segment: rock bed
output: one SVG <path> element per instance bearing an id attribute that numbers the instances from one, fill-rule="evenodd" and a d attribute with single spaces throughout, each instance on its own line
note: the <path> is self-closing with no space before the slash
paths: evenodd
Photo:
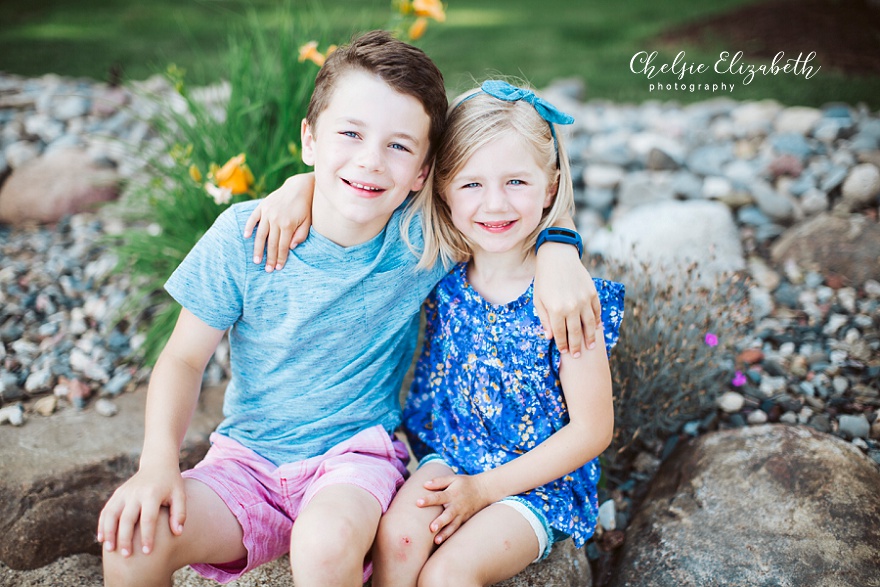
<path id="1" fill-rule="evenodd" d="M 637 106 L 582 102 L 578 85 L 562 81 L 547 90 L 551 99 L 578 119 L 569 142 L 582 230 L 593 230 L 636 206 L 660 200 L 710 200 L 726 204 L 735 218 L 743 254 L 741 261 L 755 283 L 750 295 L 755 322 L 749 337 L 738 345 L 745 382 L 721 395 L 716 412 L 682 427 L 681 436 L 694 436 L 709 430 L 777 422 L 805 425 L 843 437 L 880 464 L 880 284 L 873 277 L 846 284 L 834 267 L 806 269 L 793 262 L 774 267 L 767 250 L 789 228 L 827 211 L 860 215 L 876 223 L 880 185 L 880 119 L 865 108 L 834 104 L 822 109 L 781 106 L 774 102 L 740 103 L 722 98 L 691 105 L 647 103 Z M 94 214 L 76 214 L 50 227 L 0 227 L 0 422 L 19 425 L 61 406 L 115 413 L 112 397 L 145 380 L 149 374 L 129 358 L 143 342 L 138 315 L 120 312 L 134 288 L 124 273 L 114 273 L 113 237 L 126 227 L 105 211 Z M 142 167 L 124 146 L 141 145 L 141 155 L 159 148 L 145 120 L 157 108 L 156 102 L 137 97 L 137 92 L 51 76 L 32 80 L 0 75 L 0 177 L 49 151 L 79 145 L 96 158 L 112 162 L 124 178 L 137 175 Z M 673 437 L 667 444 L 641 453 L 635 461 L 631 477 L 603 497 L 601 546 L 610 551 L 623 539 L 619 530 L 627 525 L 634 488 L 651 476 L 679 437 Z M 173 90 L 158 77 L 138 85 L 176 108 Z M 222 361 L 214 361 L 205 376 L 211 384 L 223 379 Z M 204 90 L 204 100 L 222 101 L 223 87 Z M 600 556 L 593 541 L 591 557 Z"/>

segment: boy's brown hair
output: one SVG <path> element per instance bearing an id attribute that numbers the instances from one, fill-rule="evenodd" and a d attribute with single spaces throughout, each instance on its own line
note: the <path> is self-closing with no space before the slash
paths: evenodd
<path id="1" fill-rule="evenodd" d="M 430 119 L 428 161 L 432 159 L 444 129 L 448 103 L 442 74 L 430 58 L 419 49 L 397 39 L 385 31 L 371 31 L 352 39 L 350 44 L 340 47 L 329 56 L 317 75 L 314 89 L 308 107 L 306 119 L 311 128 L 315 129 L 319 114 L 328 107 L 339 78 L 351 70 L 361 70 L 379 77 L 395 91 L 415 98 L 422 104 Z"/>

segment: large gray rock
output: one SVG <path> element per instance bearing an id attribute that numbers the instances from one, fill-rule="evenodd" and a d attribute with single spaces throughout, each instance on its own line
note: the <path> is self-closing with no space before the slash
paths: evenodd
<path id="1" fill-rule="evenodd" d="M 119 396 L 115 401 L 120 413 L 111 418 L 99 415 L 91 408 L 81 411 L 69 408 L 47 417 L 33 415 L 20 427 L 0 426 L 0 444 L 3 448 L 3 457 L 0 461 L 0 560 L 13 569 L 34 569 L 71 554 L 100 552 L 95 536 L 98 514 L 113 490 L 136 471 L 144 435 L 144 416 L 145 388 Z M 208 448 L 208 436 L 221 419 L 222 389 L 213 388 L 203 391 L 199 409 L 187 434 L 183 452 L 184 466 L 192 466 Z"/>
<path id="2" fill-rule="evenodd" d="M 546 560 L 529 566 L 517 576 L 497 584 L 496 587 L 591 587 L 593 583 L 589 564 L 582 550 L 576 550 L 571 539 L 556 546 Z M 275 587 L 295 587 L 291 577 L 288 557 L 285 556 L 271 563 L 262 566 L 238 580 L 227 584 L 231 587 L 260 587 L 271 585 Z M 203 579 L 188 567 L 175 573 L 174 587 L 215 587 L 215 582 Z"/>
<path id="3" fill-rule="evenodd" d="M 75 585 L 79 587 L 102 587 L 103 583 L 100 558 L 93 555 L 82 554 L 63 558 L 39 569 L 28 571 L 13 571 L 0 562 L 0 587 L 46 587 L 60 585 Z M 593 583 L 589 564 L 583 552 L 574 548 L 570 540 L 559 544 L 547 560 L 530 566 L 517 576 L 501 583 L 496 587 L 591 587 Z M 271 563 L 261 566 L 238 580 L 227 584 L 231 587 L 293 587 L 288 557 L 284 556 Z M 178 570 L 174 577 L 174 587 L 216 587 L 217 583 L 202 578 L 189 568 Z"/>
<path id="4" fill-rule="evenodd" d="M 642 507 L 630 525 L 614 587 L 700 587 L 704 586 L 859 587 L 878 584 L 880 578 L 880 501 L 877 497 L 880 486 L 880 469 L 853 446 L 837 438 L 805 427 L 766 425 L 708 434 L 686 444 L 661 466 Z"/>
<path id="5" fill-rule="evenodd" d="M 771 246 L 771 257 L 779 268 L 789 259 L 795 260 L 802 269 L 835 273 L 843 277 L 853 285 L 864 283 L 868 279 L 880 280 L 880 224 L 860 214 L 839 216 L 825 212 L 789 229 Z"/>
<path id="6" fill-rule="evenodd" d="M 720 202 L 695 200 L 697 201 L 669 201 L 657 202 L 636 207 L 613 219 L 611 231 L 601 231 L 592 236 L 587 243 L 589 251 L 623 262 L 635 260 L 645 262 L 652 266 L 664 265 L 673 272 L 678 269 L 685 271 L 689 262 L 697 262 L 704 279 L 710 280 L 713 275 L 742 269 L 746 266 L 736 225 L 728 207 Z"/>
<path id="7" fill-rule="evenodd" d="M 97 165 L 85 152 L 77 149 L 62 149 L 31 160 L 14 169 L 0 190 L 0 223 L 17 224 L 28 222 L 49 223 L 57 221 L 64 215 L 88 211 L 96 205 L 116 198 L 118 194 L 118 177 L 115 170 Z"/>

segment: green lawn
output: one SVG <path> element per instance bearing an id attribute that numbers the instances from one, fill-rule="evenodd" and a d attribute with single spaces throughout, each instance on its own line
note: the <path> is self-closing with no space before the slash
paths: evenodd
<path id="1" fill-rule="evenodd" d="M 539 87 L 556 78 L 576 76 L 586 80 L 589 97 L 635 102 L 653 99 L 689 102 L 724 95 L 740 99 L 774 98 L 789 104 L 819 105 L 836 101 L 880 107 L 880 77 L 845 77 L 825 67 L 811 79 L 791 74 L 760 76 L 745 87 L 740 75 L 710 73 L 720 50 L 738 50 L 724 45 L 702 49 L 683 45 L 664 48 L 655 38 L 674 25 L 721 12 L 754 0 L 718 0 L 712 3 L 696 3 L 691 0 L 633 0 L 626 2 L 589 0 L 449 0 L 447 7 L 447 23 L 433 23 L 420 43 L 444 71 L 451 89 L 463 89 L 492 71 L 523 76 Z M 113 64 L 120 64 L 127 79 L 142 79 L 173 62 L 190 71 L 190 80 L 199 83 L 224 76 L 214 65 L 221 62 L 230 26 L 242 23 L 251 9 L 270 31 L 279 11 L 290 10 L 322 19 L 332 40 L 345 40 L 352 31 L 383 26 L 391 14 L 390 0 L 335 0 L 306 2 L 293 0 L 78 0 L 3 0 L 0 4 L 0 71 L 29 75 L 49 73 L 105 79 Z M 734 92 L 649 91 L 650 82 L 678 83 L 674 74 L 659 75 L 652 80 L 630 71 L 630 58 L 639 51 L 660 50 L 656 65 L 672 61 L 677 51 L 686 50 L 687 61 L 709 65 L 709 73 L 689 76 L 684 81 L 705 84 L 735 83 Z"/>

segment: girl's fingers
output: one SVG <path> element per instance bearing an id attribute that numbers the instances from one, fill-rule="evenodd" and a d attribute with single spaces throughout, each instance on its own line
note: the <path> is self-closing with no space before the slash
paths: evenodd
<path id="1" fill-rule="evenodd" d="M 448 500 L 443 492 L 439 491 L 440 492 L 433 492 L 418 499 L 416 503 L 418 507 L 422 507 L 441 506 L 448 502 Z"/>
<path id="2" fill-rule="evenodd" d="M 275 268 L 278 270 L 282 269 L 285 264 L 290 248 L 290 244 L 292 241 L 292 232 L 285 228 L 281 228 L 277 248 L 277 259 Z"/>
<path id="3" fill-rule="evenodd" d="M 261 217 L 261 206 L 257 205 L 248 218 L 246 222 L 243 235 L 245 239 L 250 237 L 254 227 L 256 226 L 259 221 Z"/>
<path id="4" fill-rule="evenodd" d="M 289 249 L 293 249 L 299 244 L 305 241 L 308 236 L 309 232 L 310 222 L 304 222 L 295 230 L 292 238 L 291 239 Z"/>
<path id="5" fill-rule="evenodd" d="M 451 522 L 444 527 L 435 537 L 435 544 L 440 544 L 446 540 L 454 534 L 460 526 L 456 519 Z"/>
<path id="6" fill-rule="evenodd" d="M 280 230 L 275 223 L 272 223 L 269 229 L 268 238 L 266 244 L 266 251 L 267 259 L 265 269 L 267 272 L 271 272 L 277 268 L 278 248 L 280 234 Z"/>
<path id="7" fill-rule="evenodd" d="M 254 241 L 254 257 L 253 259 L 255 264 L 259 264 L 262 260 L 263 255 L 269 230 L 268 223 L 260 223 L 257 227 L 256 235 Z"/>
<path id="8" fill-rule="evenodd" d="M 444 489 L 450 485 L 455 479 L 455 475 L 451 475 L 449 476 L 445 476 L 433 478 L 429 480 L 424 483 L 424 488 L 432 490 L 440 490 Z"/>

